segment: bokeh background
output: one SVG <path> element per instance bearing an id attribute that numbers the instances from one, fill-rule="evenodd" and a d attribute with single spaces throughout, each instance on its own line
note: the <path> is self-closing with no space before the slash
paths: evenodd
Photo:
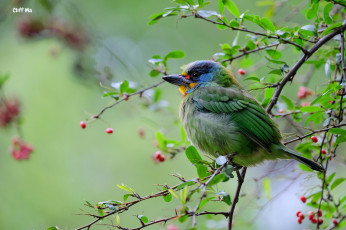
<path id="1" fill-rule="evenodd" d="M 144 106 L 143 101 L 136 97 L 107 111 L 101 120 L 88 124 L 85 130 L 80 129 L 79 122 L 95 114 L 113 100 L 103 97 L 104 89 L 99 86 L 99 80 L 108 88 L 111 82 L 119 82 L 125 79 L 138 82 L 139 87 L 147 87 L 161 79 L 149 77 L 150 70 L 147 60 L 156 54 L 163 56 L 171 50 L 183 50 L 187 54 L 184 59 L 169 61 L 169 73 L 180 72 L 180 66 L 194 60 L 207 59 L 220 50 L 219 44 L 233 41 L 236 33 L 232 31 L 219 31 L 214 25 L 190 18 L 185 20 L 171 17 L 149 26 L 149 16 L 171 5 L 170 1 L 154 0 L 139 1 L 135 0 L 64 1 L 2 0 L 0 4 L 0 73 L 11 75 L 4 88 L 6 95 L 20 99 L 21 107 L 22 131 L 25 141 L 34 145 L 34 151 L 28 160 L 14 161 L 9 151 L 12 138 L 19 134 L 14 126 L 0 130 L 0 229 L 45 229 L 51 226 L 58 226 L 62 229 L 73 229 L 89 223 L 92 219 L 86 216 L 74 215 L 84 213 L 81 209 L 88 210 L 83 204 L 85 200 L 92 203 L 109 200 L 121 200 L 123 192 L 115 186 L 124 182 L 142 196 L 160 190 L 155 184 L 177 184 L 179 180 L 167 174 L 178 172 L 188 178 L 196 177 L 196 173 L 182 154 L 163 163 L 154 164 L 152 157 L 156 150 L 154 134 L 158 129 L 171 139 L 179 139 L 180 128 L 177 108 L 181 97 L 176 89 L 166 84 L 161 86 L 165 108 L 154 110 Z M 238 229 L 301 229 L 305 226 L 296 224 L 296 210 L 309 210 L 299 200 L 299 196 L 319 183 L 309 175 L 301 175 L 296 169 L 296 163 L 284 162 L 266 164 L 249 170 L 248 179 L 243 190 L 246 195 L 254 198 L 241 203 L 237 210 Z M 51 37 L 32 37 L 26 35 L 23 26 L 33 17 L 44 23 L 66 27 L 83 37 L 78 40 L 64 40 Z M 152 219 L 173 214 L 173 205 L 159 198 L 140 205 L 119 218 L 123 225 L 133 227 L 139 224 L 133 214 L 143 214 Z M 270 6 L 262 1 L 234 1 L 241 11 L 247 10 L 258 15 L 270 14 Z M 271 203 L 262 193 L 261 184 L 257 184 L 252 178 L 263 175 L 272 170 L 272 184 L 270 197 L 275 198 Z M 282 5 L 277 5 L 273 17 L 281 20 L 302 1 L 290 1 L 288 6 L 283 0 Z M 200 229 L 224 229 L 223 220 L 200 217 Z M 14 7 L 27 7 L 32 9 L 33 13 L 12 13 Z M 254 59 L 234 63 L 234 73 L 239 67 L 246 68 Z M 294 84 L 286 94 L 295 98 L 299 82 Z M 299 15 L 283 23 L 290 25 L 305 19 Z M 223 188 L 231 194 L 235 187 L 233 182 L 228 182 Z M 104 130 L 111 126 L 115 132 L 111 135 L 106 134 Z M 217 10 L 217 1 L 212 1 L 210 8 Z M 138 136 L 138 129 L 144 130 L 145 138 Z M 184 224 L 174 223 L 184 230 L 190 222 Z M 286 59 L 296 58 L 297 54 L 291 52 Z M 248 71 L 261 73 L 260 67 Z M 149 229 L 165 228 L 165 226 L 155 226 Z M 94 229 L 104 229 L 104 226 L 95 226 Z M 283 129 L 286 123 L 279 121 Z M 228 209 L 226 205 L 220 209 Z"/>

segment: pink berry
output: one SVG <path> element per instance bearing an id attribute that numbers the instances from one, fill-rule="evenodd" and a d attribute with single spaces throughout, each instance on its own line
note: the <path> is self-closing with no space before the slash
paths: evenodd
<path id="1" fill-rule="evenodd" d="M 301 211 L 297 211 L 296 215 L 298 218 L 301 213 Z"/>
<path id="2" fill-rule="evenodd" d="M 314 216 L 314 212 L 313 211 L 309 211 L 308 214 L 309 218 Z"/>
<path id="3" fill-rule="evenodd" d="M 106 133 L 110 134 L 113 133 L 113 129 L 111 128 L 107 128 L 106 131 Z"/>
<path id="4" fill-rule="evenodd" d="M 164 162 L 165 160 L 165 155 L 163 154 L 159 151 L 157 151 L 154 156 L 154 160 L 158 162 Z"/>
<path id="5" fill-rule="evenodd" d="M 300 199 L 304 204 L 306 201 L 306 197 L 305 196 L 301 196 Z"/>
<path id="6" fill-rule="evenodd" d="M 283 113 L 284 111 L 281 109 L 278 110 L 279 113 Z"/>
<path id="7" fill-rule="evenodd" d="M 240 75 L 245 75 L 245 70 L 243 69 L 239 69 L 238 72 Z"/>
<path id="8" fill-rule="evenodd" d="M 311 139 L 314 143 L 317 143 L 318 142 L 318 138 L 316 136 L 312 136 Z"/>
<path id="9" fill-rule="evenodd" d="M 326 150 L 324 149 L 322 149 L 321 152 L 322 154 L 326 154 Z"/>
<path id="10" fill-rule="evenodd" d="M 124 94 L 123 97 L 125 101 L 128 101 L 129 99 L 129 95 L 128 94 Z"/>
<path id="11" fill-rule="evenodd" d="M 83 121 L 81 121 L 80 124 L 81 128 L 84 129 L 86 128 L 86 123 Z"/>
<path id="12" fill-rule="evenodd" d="M 332 220 L 332 221 L 335 226 L 339 225 L 338 224 L 338 221 L 335 219 Z"/>

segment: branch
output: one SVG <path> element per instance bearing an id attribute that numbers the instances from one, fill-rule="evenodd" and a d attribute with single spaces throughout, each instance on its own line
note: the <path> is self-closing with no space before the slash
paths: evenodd
<path id="1" fill-rule="evenodd" d="M 251 51 L 246 51 L 244 50 L 242 54 L 239 55 L 228 59 L 222 60 L 219 62 L 223 63 L 221 62 L 227 62 L 227 61 L 231 62 L 236 59 L 240 58 L 251 53 L 254 53 L 262 50 L 265 49 L 272 47 L 276 47 L 281 44 L 278 42 L 265 46 L 259 47 L 257 49 L 249 50 Z"/>
<path id="2" fill-rule="evenodd" d="M 294 46 L 298 48 L 303 52 L 306 53 L 307 51 L 307 50 L 303 48 L 303 47 L 296 43 L 287 39 L 282 38 L 278 35 L 270 35 L 263 33 L 252 31 L 248 29 L 244 28 L 233 27 L 224 22 L 223 20 L 219 18 L 222 22 L 213 21 L 213 20 L 203 17 L 196 12 L 192 12 L 194 13 L 192 14 L 195 18 L 199 18 L 212 23 L 215 24 L 224 26 L 233 30 L 245 32 L 269 38 L 277 39 L 283 41 L 283 43 L 287 43 Z"/>
<path id="3" fill-rule="evenodd" d="M 294 139 L 283 143 L 285 144 L 283 145 L 286 145 L 290 143 L 295 142 L 299 140 L 301 140 L 316 133 L 324 132 L 328 131 L 333 128 L 337 128 L 339 127 L 346 126 L 346 123 L 342 123 L 342 124 L 335 125 L 331 127 L 326 128 L 314 131 L 311 132 L 307 134 Z"/>
<path id="4" fill-rule="evenodd" d="M 239 199 L 239 197 L 242 185 L 244 181 L 246 173 L 247 168 L 245 167 L 244 166 L 240 174 L 239 171 L 235 171 L 237 172 L 238 182 L 237 188 L 232 202 L 230 210 L 228 213 L 228 230 L 231 230 L 232 228 L 233 217 L 234 213 L 235 207 Z"/>
<path id="5" fill-rule="evenodd" d="M 345 31 L 346 27 L 346 23 L 341 26 L 334 29 L 334 31 L 327 35 L 321 38 L 315 45 L 310 48 L 292 68 L 287 74 L 281 81 L 275 92 L 271 101 L 267 109 L 268 110 L 270 111 L 277 102 L 280 95 L 283 89 L 287 82 L 292 81 L 296 73 L 305 62 L 322 46 L 327 42 L 330 40 L 339 33 Z"/>
<path id="6" fill-rule="evenodd" d="M 127 100 L 131 97 L 135 95 L 139 95 L 140 96 L 146 91 L 159 86 L 160 85 L 166 81 L 161 81 L 153 85 L 148 87 L 135 92 L 131 94 L 128 94 L 126 98 L 123 98 L 117 101 L 110 105 L 103 108 L 97 115 L 93 115 L 92 118 L 95 119 L 99 119 L 102 114 L 107 110 L 126 100 Z"/>

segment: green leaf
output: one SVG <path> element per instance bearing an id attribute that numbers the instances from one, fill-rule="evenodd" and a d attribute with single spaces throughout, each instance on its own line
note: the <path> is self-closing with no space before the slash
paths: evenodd
<path id="1" fill-rule="evenodd" d="M 164 201 L 166 202 L 170 202 L 172 199 L 172 194 L 170 193 L 166 194 L 168 195 L 163 196 Z"/>
<path id="2" fill-rule="evenodd" d="M 304 171 L 307 172 L 312 172 L 313 170 L 304 164 L 299 163 L 301 164 L 298 165 L 299 167 L 300 168 Z"/>
<path id="3" fill-rule="evenodd" d="M 235 5 L 233 1 L 229 0 L 222 0 L 223 4 L 225 5 L 229 12 L 233 14 L 235 17 L 240 18 L 240 14 L 238 9 L 236 5 Z"/>
<path id="4" fill-rule="evenodd" d="M 177 51 L 172 51 L 167 54 L 164 58 L 165 61 L 171 58 L 177 59 L 184 58 L 185 54 L 183 51 L 175 50 Z"/>
<path id="5" fill-rule="evenodd" d="M 335 189 L 336 187 L 346 180 L 346 178 L 338 178 L 335 180 L 334 181 L 331 186 L 331 190 Z"/>
<path id="6" fill-rule="evenodd" d="M 341 128 L 333 128 L 328 131 L 329 132 L 335 134 L 342 135 L 346 136 L 346 130 Z"/>
<path id="7" fill-rule="evenodd" d="M 267 53 L 271 58 L 275 60 L 280 59 L 282 55 L 280 51 L 271 49 L 269 49 L 265 51 L 267 52 Z"/>
<path id="8" fill-rule="evenodd" d="M 205 178 L 208 174 L 208 170 L 207 166 L 198 164 L 196 164 L 197 172 L 198 175 L 200 179 Z"/>
<path id="9" fill-rule="evenodd" d="M 333 179 L 336 174 L 336 172 L 332 173 L 331 176 L 330 174 L 326 180 L 326 183 L 329 184 Z"/>
<path id="10" fill-rule="evenodd" d="M 175 190 L 169 189 L 168 190 L 170 193 L 171 194 L 176 198 L 179 200 L 180 200 L 179 196 L 173 191 Z"/>
<path id="11" fill-rule="evenodd" d="M 159 131 L 158 131 L 155 133 L 155 137 L 158 143 L 160 149 L 164 151 L 167 151 L 167 142 L 163 134 Z"/>
<path id="12" fill-rule="evenodd" d="M 154 70 L 151 70 L 149 74 L 151 77 L 155 77 L 159 75 L 161 73 L 157 70 L 153 69 Z"/>
<path id="13" fill-rule="evenodd" d="M 46 229 L 47 230 L 59 230 L 57 227 L 53 226 Z"/>
<path id="14" fill-rule="evenodd" d="M 275 32 L 275 27 L 271 21 L 271 20 L 265 17 L 261 19 L 261 22 L 263 26 L 264 26 L 266 30 L 270 30 L 271 32 Z"/>
<path id="15" fill-rule="evenodd" d="M 334 4 L 332 3 L 327 4 L 324 8 L 323 15 L 324 13 L 324 19 L 327 24 L 331 24 L 333 21 L 329 14 Z"/>
<path id="16" fill-rule="evenodd" d="M 281 95 L 281 99 L 284 100 L 284 101 L 286 105 L 289 110 L 293 110 L 294 109 L 294 105 L 292 101 L 287 97 L 283 95 Z"/>
<path id="17" fill-rule="evenodd" d="M 126 185 L 123 184 L 119 185 L 118 183 L 117 187 L 119 187 L 119 188 L 132 193 L 132 194 L 136 194 L 135 193 L 131 188 Z"/>
<path id="18" fill-rule="evenodd" d="M 177 190 L 179 190 L 187 186 L 190 186 L 195 184 L 196 183 L 192 181 L 188 181 L 186 182 L 185 182 L 179 185 L 176 189 Z"/>
<path id="19" fill-rule="evenodd" d="M 100 216 L 104 216 L 104 212 L 103 209 L 98 209 L 98 215 Z"/>
<path id="20" fill-rule="evenodd" d="M 219 183 L 225 181 L 226 177 L 225 174 L 220 174 L 216 175 L 209 183 L 208 186 L 211 187 L 214 185 Z"/>
<path id="21" fill-rule="evenodd" d="M 325 29 L 321 35 L 322 36 L 324 36 L 332 32 L 334 28 L 342 26 L 342 22 L 340 22 L 330 25 L 326 30 Z"/>
<path id="22" fill-rule="evenodd" d="M 115 217 L 115 222 L 119 227 L 120 223 L 120 217 L 121 216 L 117 215 Z"/>
<path id="23" fill-rule="evenodd" d="M 244 81 L 247 80 L 251 80 L 255 81 L 260 82 L 260 79 L 257 77 L 253 77 L 255 76 L 251 77 L 248 77 L 244 79 Z"/>
<path id="24" fill-rule="evenodd" d="M 180 223 L 184 223 L 188 218 L 190 216 L 187 215 L 186 215 L 179 217 L 178 220 Z"/>
<path id="25" fill-rule="evenodd" d="M 222 201 L 229 205 L 231 205 L 231 198 L 229 194 L 222 190 L 223 191 L 221 191 L 216 194 L 222 196 Z"/>
<path id="26" fill-rule="evenodd" d="M 316 125 L 321 123 L 321 122 L 323 118 L 323 114 L 325 113 L 321 112 L 317 112 L 309 116 L 308 117 L 305 122 L 305 126 L 306 124 L 307 126 L 308 122 L 313 121 Z"/>
<path id="27" fill-rule="evenodd" d="M 233 19 L 232 19 L 229 24 L 229 26 L 234 27 L 239 27 L 240 26 L 239 22 Z"/>
<path id="28" fill-rule="evenodd" d="M 235 169 L 234 168 L 232 165 L 227 165 L 222 169 L 222 173 L 224 174 L 229 178 L 234 178 L 234 177 L 233 173 Z"/>
<path id="29" fill-rule="evenodd" d="M 143 215 L 138 215 L 137 217 L 144 223 L 148 223 L 149 221 L 147 217 Z"/>
<path id="30" fill-rule="evenodd" d="M 314 106 L 306 106 L 299 109 L 301 110 L 299 111 L 304 112 L 309 112 L 307 113 L 316 112 L 324 112 L 324 109 L 320 107 Z"/>
<path id="31" fill-rule="evenodd" d="M 271 197 L 271 183 L 269 178 L 267 177 L 263 179 L 263 190 L 265 194 L 265 197 L 269 200 Z"/>
<path id="32" fill-rule="evenodd" d="M 313 0 L 313 2 L 310 9 L 308 10 L 306 14 L 306 18 L 309 20 L 313 19 L 316 15 L 319 7 L 319 0 Z"/>
<path id="33" fill-rule="evenodd" d="M 220 14 L 222 14 L 224 9 L 224 7 L 223 0 L 219 0 L 219 10 Z"/>
<path id="34" fill-rule="evenodd" d="M 129 86 L 129 82 L 126 80 L 124 80 L 120 86 L 120 92 L 123 93 L 127 91 L 125 90 L 127 90 Z"/>
<path id="35" fill-rule="evenodd" d="M 204 199 L 200 202 L 199 207 L 197 210 L 198 213 L 202 208 L 204 206 L 211 200 L 215 198 L 216 197 L 209 197 Z"/>
<path id="36" fill-rule="evenodd" d="M 8 79 L 9 79 L 10 75 L 8 74 L 1 76 L 0 74 L 0 89 L 4 84 Z"/>
<path id="37" fill-rule="evenodd" d="M 202 159 L 200 155 L 194 146 L 189 146 L 185 151 L 185 153 L 190 162 L 193 164 L 199 163 Z"/>
<path id="38" fill-rule="evenodd" d="M 126 202 L 129 196 L 133 195 L 131 194 L 125 194 L 123 197 L 123 201 Z"/>
<path id="39" fill-rule="evenodd" d="M 117 209 L 114 205 L 105 203 L 104 205 L 108 207 L 111 211 L 116 212 L 117 212 Z"/>
<path id="40" fill-rule="evenodd" d="M 336 140 L 334 144 L 334 147 L 340 144 L 341 143 L 346 142 L 346 136 L 339 136 Z"/>

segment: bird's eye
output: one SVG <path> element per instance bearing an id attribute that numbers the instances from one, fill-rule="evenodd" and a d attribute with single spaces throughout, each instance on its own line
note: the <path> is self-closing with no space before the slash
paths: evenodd
<path id="1" fill-rule="evenodd" d="M 198 76 L 198 74 L 197 73 L 193 73 L 192 76 L 193 78 L 197 78 Z"/>

